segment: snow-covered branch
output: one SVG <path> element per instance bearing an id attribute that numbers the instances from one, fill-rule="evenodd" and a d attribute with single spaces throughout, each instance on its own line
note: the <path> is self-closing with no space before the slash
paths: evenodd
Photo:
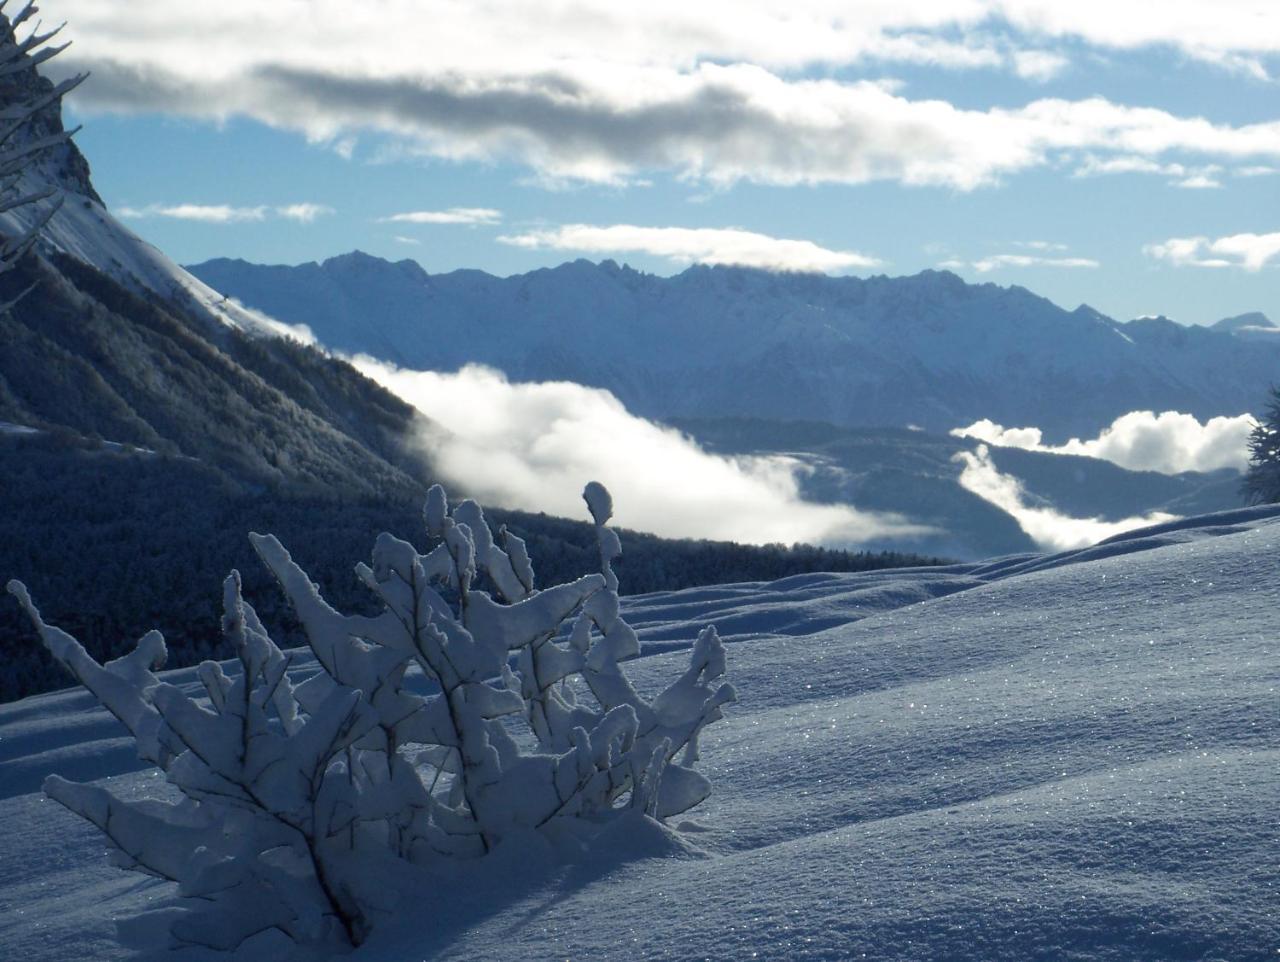
<path id="1" fill-rule="evenodd" d="M 614 563 L 622 548 L 607 524 L 612 511 L 607 491 L 595 483 L 584 493 L 597 529 L 602 572 L 539 591 L 525 544 L 505 529 L 494 539 L 479 505 L 467 500 L 450 509 L 442 488 L 430 489 L 424 519 L 434 546 L 425 553 L 386 533 L 377 538 L 370 563 L 355 572 L 383 605 L 375 617 L 335 611 L 275 537 L 253 534 L 250 541 L 292 602 L 320 671 L 295 686 L 289 675 L 292 656 L 279 650 L 242 593 L 235 571 L 225 582 L 223 631 L 238 655 L 232 671 L 208 661 L 197 672 L 203 692 L 189 693 L 153 675 L 163 662 L 164 642 L 154 631 L 132 653 L 103 667 L 67 634 L 45 623 L 21 583 L 9 585 L 36 625 L 43 643 L 135 735 L 141 756 L 163 769 L 183 800 L 126 802 L 99 788 L 49 778 L 45 792 L 99 827 L 114 844 L 116 864 L 176 882 L 193 907 L 171 930 L 176 942 L 229 948 L 270 927 L 304 943 L 361 943 L 373 926 L 380 903 L 378 867 L 393 861 L 419 864 L 482 856 L 505 842 L 539 831 L 556 844 L 584 845 L 628 808 L 659 819 L 684 811 L 706 798 L 711 786 L 695 769 L 698 735 L 736 695 L 724 682 L 725 651 L 713 627 L 703 631 L 692 648 L 689 669 L 651 702 L 641 697 L 626 679 L 621 663 L 639 653 L 638 638 L 620 614 Z"/>
<path id="2" fill-rule="evenodd" d="M 65 49 L 66 45 L 54 46 L 46 44 L 60 32 L 61 26 L 41 34 L 38 25 L 22 39 L 17 31 L 35 16 L 39 9 L 30 2 L 9 18 L 4 15 L 7 0 L 0 0 L 0 215 L 46 203 L 36 212 L 22 217 L 23 228 L 12 235 L 0 237 L 0 274 L 7 272 L 33 247 L 40 233 L 61 206 L 62 198 L 59 190 L 27 175 L 41 155 L 67 142 L 77 132 L 59 129 L 44 135 L 32 135 L 33 122 L 44 110 L 56 109 L 62 98 L 85 79 L 85 75 L 74 76 L 54 85 L 41 81 L 33 85 L 22 84 L 18 76 L 29 72 L 34 78 L 36 67 Z M 0 309 L 12 307 L 12 300 Z"/>

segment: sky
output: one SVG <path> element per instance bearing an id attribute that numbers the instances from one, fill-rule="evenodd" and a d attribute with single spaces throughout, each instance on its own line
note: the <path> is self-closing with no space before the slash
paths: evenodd
<path id="1" fill-rule="evenodd" d="M 49 0 L 41 5 L 46 22 L 64 22 L 72 47 L 47 65 L 50 73 L 91 72 L 67 105 L 100 194 L 136 231 L 183 264 L 221 256 L 295 264 L 360 249 L 390 259 L 413 258 L 431 272 L 475 267 L 503 276 L 586 256 L 669 275 L 696 261 L 862 275 L 950 268 L 971 281 L 1025 286 L 1070 309 L 1083 302 L 1119 319 L 1159 313 L 1193 324 L 1259 309 L 1280 322 L 1280 6 L 1271 0 L 1133 2 L 1089 0 L 822 0 L 617 3 L 497 0 L 271 0 L 130 0 Z"/>

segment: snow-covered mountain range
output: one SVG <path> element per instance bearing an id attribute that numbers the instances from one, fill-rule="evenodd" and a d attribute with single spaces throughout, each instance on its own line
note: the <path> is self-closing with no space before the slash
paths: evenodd
<path id="1" fill-rule="evenodd" d="M 357 252 L 289 268 L 218 259 L 188 268 L 210 287 L 292 324 L 307 324 L 321 341 L 337 351 L 368 354 L 417 369 L 451 370 L 472 361 L 498 367 L 515 380 L 567 380 L 611 389 L 635 412 L 660 418 L 742 416 L 823 421 L 841 425 L 904 427 L 913 424 L 939 433 L 983 419 L 1042 428 L 1049 442 L 1090 435 L 1133 410 L 1178 410 L 1204 418 L 1256 410 L 1280 367 L 1280 338 L 1263 315 L 1247 315 L 1210 327 L 1185 327 L 1163 317 L 1120 323 L 1084 305 L 1070 312 L 1022 288 L 967 284 L 951 272 L 929 271 L 907 277 L 837 277 L 698 265 L 667 279 L 605 262 L 579 261 L 504 279 L 473 270 L 432 275 L 410 260 L 394 263 Z"/>

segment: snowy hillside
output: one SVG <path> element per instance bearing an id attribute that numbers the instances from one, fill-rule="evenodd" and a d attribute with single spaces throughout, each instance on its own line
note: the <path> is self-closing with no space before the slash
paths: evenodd
<path id="1" fill-rule="evenodd" d="M 698 265 L 670 278 L 642 274 L 611 261 L 595 264 L 582 260 L 503 279 L 472 270 L 430 276 L 414 261 L 389 262 L 357 252 L 316 264 L 263 266 L 223 258 L 188 268 L 209 286 L 292 324 L 307 324 L 321 342 L 340 352 L 363 352 L 414 369 L 452 370 L 472 361 L 496 366 L 515 380 L 567 380 L 611 389 L 633 412 L 652 417 L 752 417 L 823 421 L 841 425 L 905 427 L 911 423 L 939 433 L 983 419 L 1042 428 L 1050 442 L 1091 435 L 1121 415 L 1137 410 L 1179 410 L 1204 418 L 1256 410 L 1280 365 L 1280 340 L 1260 338 L 1257 319 L 1240 329 L 1188 328 L 1162 318 L 1121 324 L 1085 306 L 1069 312 L 1023 288 L 967 284 L 954 274 L 929 270 L 911 277 L 838 277 Z"/>
<path id="2" fill-rule="evenodd" d="M 0 281 L 5 300 L 26 293 L 0 320 L 0 420 L 66 436 L 90 436 L 192 458 L 225 472 L 233 484 L 320 488 L 347 494 L 415 490 L 425 469 L 421 458 L 404 451 L 404 437 L 422 422 L 413 411 L 344 364 L 298 344 L 310 336 L 218 296 L 116 220 L 104 206 L 91 181 L 89 164 L 72 140 L 46 149 L 23 173 L 16 192 L 36 195 L 53 189 L 55 198 L 12 208 L 0 216 L 0 234 L 38 222 L 58 200 L 62 204 L 40 231 L 35 251 Z M 0 103 L 40 102 L 53 88 L 27 53 L 28 70 L 18 62 L 0 78 Z M 56 139 L 64 131 L 59 102 L 49 102 L 13 135 L 6 148 Z M 291 339 L 260 335 L 293 334 Z"/>
<path id="3" fill-rule="evenodd" d="M 221 297 L 119 222 L 106 207 L 92 184 L 88 163 L 74 142 L 65 142 L 41 154 L 15 186 L 21 194 L 37 193 L 51 186 L 59 189 L 64 203 L 41 232 L 38 249 L 47 256 L 54 252 L 64 253 L 99 270 L 135 293 L 158 296 L 163 302 L 250 333 L 287 334 L 303 341 L 311 340 L 308 331 L 292 328 Z M 33 69 L 10 72 L 0 78 L 0 97 L 6 104 L 37 100 L 54 86 Z M 59 102 L 53 102 L 40 111 L 8 146 L 46 138 L 64 129 Z M 32 224 L 41 214 L 44 205 L 19 206 L 0 215 L 0 232 L 16 233 Z"/>
<path id="4" fill-rule="evenodd" d="M 702 767 L 716 791 L 677 836 L 654 831 L 631 833 L 613 852 L 573 865 L 544 864 L 539 851 L 511 850 L 407 899 L 352 960 L 694 959 L 915 959 L 1244 960 L 1273 958 L 1280 947 L 1280 839 L 1275 815 L 1280 796 L 1280 661 L 1273 632 L 1280 599 L 1280 508 L 1268 507 L 1202 517 L 1065 556 L 1026 555 L 943 569 L 812 576 L 627 599 L 626 610 L 646 646 L 630 673 L 642 687 L 669 676 L 699 626 L 712 621 L 729 643 L 729 668 L 741 700 L 704 738 Z M 141 945 L 129 918 L 167 904 L 172 888 L 108 868 L 93 830 L 37 793 L 45 774 L 104 780 L 131 797 L 162 793 L 163 783 L 139 768 L 121 728 L 83 694 L 63 692 L 0 707 L 0 943 L 9 959 L 211 959 Z M 237 959 L 289 958 L 288 950 L 269 933 L 242 948 Z M 169 675 L 194 690 L 193 673 Z"/>

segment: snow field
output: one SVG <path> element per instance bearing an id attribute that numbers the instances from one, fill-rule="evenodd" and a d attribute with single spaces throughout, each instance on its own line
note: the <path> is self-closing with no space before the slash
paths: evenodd
<path id="1" fill-rule="evenodd" d="M 804 576 L 769 585 L 724 586 L 629 599 L 626 612 L 650 654 L 628 667 L 642 693 L 657 688 L 688 655 L 664 652 L 708 620 L 720 625 L 740 702 L 703 735 L 702 767 L 715 791 L 673 834 L 641 822 L 618 827 L 621 849 L 564 866 L 530 842 L 412 894 L 353 957 L 366 960 L 693 959 L 1264 959 L 1280 951 L 1280 660 L 1274 636 L 1280 601 L 1280 510 L 1270 508 L 1202 518 L 1062 557 L 1029 556 L 943 570 Z M 170 887 L 109 868 L 93 828 L 38 794 L 38 780 L 52 770 L 73 778 L 110 777 L 113 790 L 142 797 L 165 787 L 139 768 L 118 728 L 82 694 L 60 693 L 0 707 L 0 945 L 6 958 L 204 959 L 120 944 L 112 924 L 168 899 Z M 268 935 L 242 947 L 238 959 L 294 956 Z"/>

